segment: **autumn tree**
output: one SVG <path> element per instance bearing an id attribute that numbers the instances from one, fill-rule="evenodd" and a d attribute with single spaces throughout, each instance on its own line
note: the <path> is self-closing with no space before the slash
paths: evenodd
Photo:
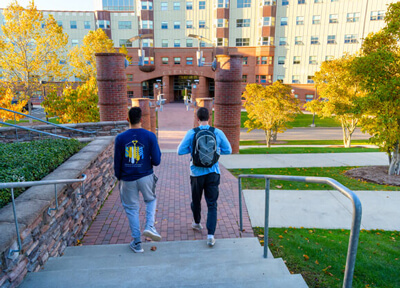
<path id="1" fill-rule="evenodd" d="M 51 14 L 48 18 L 44 18 L 42 12 L 38 11 L 32 0 L 26 9 L 22 7 L 14 0 L 3 12 L 5 24 L 1 26 L 3 35 L 0 35 L 0 64 L 2 77 L 0 80 L 0 85 L 9 88 L 14 95 L 19 94 L 19 100 L 30 100 L 34 92 L 41 91 L 41 81 L 60 80 L 66 77 L 68 70 L 64 65 L 60 64 L 62 60 L 66 58 L 66 46 L 68 42 L 68 35 L 64 34 L 62 29 Z M 31 109 L 31 105 L 27 106 Z"/>
<path id="2" fill-rule="evenodd" d="M 346 53 L 343 57 L 328 61 L 322 63 L 319 71 L 315 73 L 314 78 L 315 84 L 320 98 L 307 103 L 305 108 L 309 111 L 314 112 L 322 118 L 329 117 L 335 118 L 341 125 L 343 133 L 343 139 L 344 147 L 351 147 L 351 138 L 356 128 L 361 116 L 356 110 L 356 100 L 365 96 L 365 92 L 360 87 L 360 77 L 354 75 L 351 70 L 351 64 L 355 57 Z"/>
<path id="3" fill-rule="evenodd" d="M 371 134 L 370 141 L 379 146 L 381 150 L 387 152 L 389 159 L 389 164 L 388 175 L 399 174 L 400 168 L 399 148 L 400 136 L 400 99 L 399 95 L 400 87 L 400 49 L 398 39 L 400 39 L 400 2 L 389 4 L 385 19 L 386 26 L 383 29 L 376 33 L 369 34 L 363 43 L 362 47 L 361 56 L 356 58 L 354 62 L 354 73 L 361 77 L 360 86 L 367 91 L 366 97 L 360 99 L 360 109 L 365 116 L 360 120 L 361 130 Z"/>
<path id="4" fill-rule="evenodd" d="M 126 60 L 130 63 L 128 64 L 132 64 L 132 58 L 133 57 L 129 56 L 128 51 L 125 45 L 122 45 L 120 49 L 119 48 L 119 53 L 125 54 L 125 56 Z"/>
<path id="5" fill-rule="evenodd" d="M 261 129 L 265 131 L 266 143 L 267 147 L 270 147 L 272 137 L 274 133 L 281 133 L 285 131 L 288 126 L 288 122 L 293 121 L 295 118 L 296 114 L 300 112 L 298 101 L 291 94 L 291 89 L 289 86 L 282 84 L 279 80 L 271 85 L 265 87 L 258 84 L 248 84 L 243 95 L 245 99 L 244 107 L 248 114 L 248 119 L 243 125 L 248 128 L 248 132 L 254 129 Z"/>
<path id="6" fill-rule="evenodd" d="M 11 110 L 18 111 L 18 112 L 22 111 L 27 102 L 26 100 L 21 100 L 16 103 L 12 103 L 13 97 L 14 99 L 14 94 L 10 88 L 0 88 L 0 107 L 5 108 Z M 5 111 L 0 109 L 0 121 L 12 120 L 14 119 L 18 121 L 19 120 L 25 116 L 22 116 L 22 115 L 10 112 Z"/>

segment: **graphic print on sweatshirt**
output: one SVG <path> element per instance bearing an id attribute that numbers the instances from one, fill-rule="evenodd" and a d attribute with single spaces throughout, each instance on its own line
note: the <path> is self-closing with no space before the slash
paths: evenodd
<path id="1" fill-rule="evenodd" d="M 125 145 L 125 157 L 128 158 L 129 163 L 136 164 L 138 164 L 139 161 L 144 158 L 144 145 L 139 142 L 137 141 L 139 140 L 134 140 Z"/>

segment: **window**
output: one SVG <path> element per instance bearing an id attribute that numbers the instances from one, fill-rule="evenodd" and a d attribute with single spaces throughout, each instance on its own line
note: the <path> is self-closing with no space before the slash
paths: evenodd
<path id="1" fill-rule="evenodd" d="M 323 3 L 323 0 L 314 0 L 314 3 Z"/>
<path id="2" fill-rule="evenodd" d="M 284 78 L 284 75 L 277 75 L 277 81 L 282 82 L 283 82 Z"/>
<path id="3" fill-rule="evenodd" d="M 91 29 L 91 25 L 90 21 L 84 21 L 84 29 Z"/>
<path id="4" fill-rule="evenodd" d="M 373 21 L 384 20 L 385 12 L 386 11 L 383 10 L 379 11 L 372 11 L 371 13 L 370 20 Z"/>
<path id="5" fill-rule="evenodd" d="M 295 45 L 304 45 L 303 38 L 302 36 L 295 36 Z"/>
<path id="6" fill-rule="evenodd" d="M 199 1 L 199 10 L 204 10 L 206 6 L 206 2 L 204 1 Z"/>
<path id="7" fill-rule="evenodd" d="M 174 10 L 180 10 L 180 2 L 174 2 L 173 4 Z"/>
<path id="8" fill-rule="evenodd" d="M 345 37 L 344 43 L 347 44 L 349 44 L 358 43 L 357 38 L 357 34 L 346 34 Z"/>
<path id="9" fill-rule="evenodd" d="M 132 82 L 133 80 L 133 74 L 127 74 L 127 80 L 128 82 Z"/>
<path id="10" fill-rule="evenodd" d="M 338 2 L 340 0 L 331 0 L 331 2 Z"/>
<path id="11" fill-rule="evenodd" d="M 153 29 L 153 21 L 151 20 L 142 20 L 141 23 L 141 28 L 144 29 Z"/>
<path id="12" fill-rule="evenodd" d="M 200 47 L 205 47 L 206 46 L 205 42 L 202 41 L 200 44 Z"/>
<path id="13" fill-rule="evenodd" d="M 297 16 L 296 19 L 296 25 L 304 25 L 304 16 Z"/>
<path id="14" fill-rule="evenodd" d="M 180 40 L 179 39 L 175 39 L 174 42 L 174 47 L 180 47 Z"/>
<path id="15" fill-rule="evenodd" d="M 283 46 L 287 45 L 287 37 L 280 37 L 279 40 L 279 46 Z"/>
<path id="16" fill-rule="evenodd" d="M 311 36 L 311 45 L 314 45 L 319 44 L 319 36 Z"/>
<path id="17" fill-rule="evenodd" d="M 217 19 L 217 27 L 219 28 L 228 27 L 228 20 L 226 19 Z"/>
<path id="18" fill-rule="evenodd" d="M 217 46 L 227 46 L 228 44 L 228 39 L 226 38 L 217 38 Z"/>
<path id="19" fill-rule="evenodd" d="M 193 65 L 193 57 L 187 57 L 186 60 L 186 65 Z"/>
<path id="20" fill-rule="evenodd" d="M 161 29 L 168 29 L 168 22 L 163 21 L 162 23 L 161 21 Z"/>
<path id="21" fill-rule="evenodd" d="M 300 64 L 301 62 L 301 57 L 299 56 L 294 56 L 293 60 L 293 64 Z"/>
<path id="22" fill-rule="evenodd" d="M 287 26 L 288 24 L 288 17 L 281 17 L 281 24 L 279 25 L 283 26 Z"/>
<path id="23" fill-rule="evenodd" d="M 258 56 L 256 59 L 256 64 L 258 65 L 262 64 L 260 65 L 272 65 L 272 56 Z"/>
<path id="24" fill-rule="evenodd" d="M 329 19 L 329 23 L 338 23 L 338 14 L 330 14 Z"/>
<path id="25" fill-rule="evenodd" d="M 174 24 L 174 29 L 180 29 L 180 22 L 179 21 L 175 21 Z"/>
<path id="26" fill-rule="evenodd" d="M 298 4 L 305 4 L 305 0 L 298 0 Z"/>
<path id="27" fill-rule="evenodd" d="M 144 10 L 153 10 L 153 2 L 147 1 L 141 1 L 141 9 Z"/>
<path id="28" fill-rule="evenodd" d="M 247 81 L 247 75 L 242 75 L 242 82 L 246 83 Z"/>
<path id="29" fill-rule="evenodd" d="M 104 29 L 110 29 L 110 21 L 108 20 L 98 20 L 98 27 Z"/>
<path id="30" fill-rule="evenodd" d="M 77 46 L 79 43 L 80 42 L 76 39 L 72 39 L 71 41 L 71 45 L 73 46 Z"/>
<path id="31" fill-rule="evenodd" d="M 265 46 L 270 46 L 274 45 L 273 37 L 262 37 L 262 45 Z"/>
<path id="32" fill-rule="evenodd" d="M 199 28 L 205 28 L 205 20 L 199 20 Z"/>
<path id="33" fill-rule="evenodd" d="M 321 20 L 321 16 L 319 15 L 314 15 L 312 19 L 312 24 L 316 24 L 314 25 L 320 24 Z"/>
<path id="34" fill-rule="evenodd" d="M 236 27 L 250 27 L 250 19 L 237 19 L 236 22 Z"/>
<path id="35" fill-rule="evenodd" d="M 264 6 L 271 6 L 276 5 L 276 0 L 264 0 Z"/>
<path id="36" fill-rule="evenodd" d="M 162 57 L 162 63 L 163 65 L 167 65 L 169 61 L 169 58 L 167 57 Z"/>
<path id="37" fill-rule="evenodd" d="M 144 57 L 144 64 L 154 64 L 154 57 Z"/>
<path id="38" fill-rule="evenodd" d="M 127 97 L 130 98 L 134 98 L 134 91 L 127 91 Z"/>
<path id="39" fill-rule="evenodd" d="M 317 65 L 318 64 L 317 61 L 317 56 L 310 56 L 309 59 L 309 64 L 313 65 Z"/>
<path id="40" fill-rule="evenodd" d="M 168 46 L 168 39 L 162 39 L 162 46 L 163 48 L 167 48 Z"/>
<path id="41" fill-rule="evenodd" d="M 310 84 L 314 84 L 314 78 L 313 80 L 314 76 L 310 75 L 308 76 L 307 77 L 307 83 Z"/>
<path id="42" fill-rule="evenodd" d="M 347 13 L 347 22 L 359 22 L 360 13 Z"/>
<path id="43" fill-rule="evenodd" d="M 248 65 L 248 57 L 246 56 L 247 57 L 243 57 L 242 60 L 242 65 Z"/>
<path id="44" fill-rule="evenodd" d="M 326 56 L 325 57 L 325 61 L 330 61 L 334 59 L 334 56 L 328 55 Z"/>
<path id="45" fill-rule="evenodd" d="M 236 38 L 236 46 L 249 46 L 249 38 Z"/>
<path id="46" fill-rule="evenodd" d="M 186 2 L 186 10 L 193 10 L 193 2 L 189 1 L 191 2 Z"/>
<path id="47" fill-rule="evenodd" d="M 246 8 L 251 7 L 251 0 L 237 0 L 237 8 Z"/>
<path id="48" fill-rule="evenodd" d="M 168 2 L 161 2 L 161 11 L 167 11 L 168 9 Z"/>
<path id="49" fill-rule="evenodd" d="M 229 0 L 218 0 L 217 5 L 218 8 L 228 8 L 229 6 Z"/>
<path id="50" fill-rule="evenodd" d="M 284 65 L 285 63 L 285 56 L 279 56 L 278 59 L 278 65 Z"/>
<path id="51" fill-rule="evenodd" d="M 70 29 L 77 29 L 77 21 L 70 21 Z"/>
<path id="52" fill-rule="evenodd" d="M 63 27 L 63 25 L 62 21 L 57 21 L 57 23 L 59 27 Z"/>
<path id="53" fill-rule="evenodd" d="M 296 84 L 294 83 L 300 83 L 300 76 L 298 75 L 292 75 L 292 83 Z"/>
<path id="54" fill-rule="evenodd" d="M 327 38 L 327 44 L 336 44 L 336 35 L 328 35 Z"/>
<path id="55" fill-rule="evenodd" d="M 282 6 L 286 6 L 289 5 L 289 0 L 282 0 Z"/>
<path id="56" fill-rule="evenodd" d="M 179 57 L 174 57 L 174 65 L 180 65 L 181 58 Z"/>
<path id="57" fill-rule="evenodd" d="M 131 42 L 127 39 L 120 39 L 119 42 L 119 47 L 122 47 L 124 45 L 126 47 L 132 47 L 132 42 Z"/>
<path id="58" fill-rule="evenodd" d="M 130 29 L 132 28 L 131 21 L 118 21 L 118 29 Z M 143 20 L 142 22 L 144 22 Z"/>
<path id="59" fill-rule="evenodd" d="M 310 102 L 314 99 L 314 95 L 312 94 L 306 94 L 306 102 Z"/>
<path id="60" fill-rule="evenodd" d="M 265 83 L 270 83 L 271 81 L 271 75 L 256 75 L 256 83 L 267 84 Z"/>
<path id="61" fill-rule="evenodd" d="M 263 17 L 263 26 L 274 26 L 275 24 L 275 18 L 273 17 Z"/>
<path id="62" fill-rule="evenodd" d="M 153 39 L 143 39 L 142 42 L 143 47 L 153 47 Z"/>
<path id="63" fill-rule="evenodd" d="M 186 39 L 186 47 L 193 47 L 193 39 Z"/>

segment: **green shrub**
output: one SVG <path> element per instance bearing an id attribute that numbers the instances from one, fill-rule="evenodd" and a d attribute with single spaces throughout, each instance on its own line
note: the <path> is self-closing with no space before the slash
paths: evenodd
<path id="1" fill-rule="evenodd" d="M 6 144 L 0 143 L 0 183 L 32 181 L 38 181 L 54 170 L 66 160 L 86 145 L 74 139 L 67 140 L 63 139 L 49 139 L 22 143 L 16 143 Z M 0 208 L 8 204 L 11 200 L 11 189 L 0 189 Z M 16 197 L 26 190 L 26 188 L 18 188 L 13 190 Z"/>

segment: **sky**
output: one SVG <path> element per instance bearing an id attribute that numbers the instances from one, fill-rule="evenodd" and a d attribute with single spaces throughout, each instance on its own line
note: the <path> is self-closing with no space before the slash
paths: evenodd
<path id="1" fill-rule="evenodd" d="M 40 10 L 56 10 L 77 11 L 93 11 L 94 7 L 93 0 L 34 0 L 36 7 Z M 0 8 L 6 8 L 13 0 L 0 0 Z M 31 0 L 16 0 L 21 6 L 26 7 Z"/>

